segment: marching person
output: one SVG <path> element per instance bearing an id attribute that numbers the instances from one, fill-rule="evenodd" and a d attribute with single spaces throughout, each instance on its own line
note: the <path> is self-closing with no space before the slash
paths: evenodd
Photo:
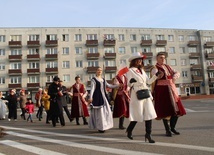
<path id="1" fill-rule="evenodd" d="M 3 94 L 0 90 L 0 120 L 3 119 L 4 120 L 6 116 L 7 108 L 7 107 L 5 103 L 2 99 L 3 95 Z"/>
<path id="2" fill-rule="evenodd" d="M 25 108 L 27 100 L 28 94 L 25 93 L 25 90 L 21 89 L 23 90 L 20 90 L 19 102 L 20 106 L 22 112 L 20 116 L 22 117 L 20 118 L 24 118 L 22 119 L 26 120 L 25 113 Z"/>
<path id="3" fill-rule="evenodd" d="M 36 116 L 39 120 L 40 121 L 41 121 L 43 110 L 42 94 L 42 90 L 43 92 L 42 88 L 39 88 L 37 93 L 35 95 L 36 105 L 38 108 L 38 110 Z"/>
<path id="4" fill-rule="evenodd" d="M 186 112 L 183 106 L 175 85 L 175 81 L 179 78 L 180 74 L 169 66 L 169 65 L 165 64 L 166 54 L 166 52 L 159 52 L 156 57 L 157 62 L 156 64 L 151 71 L 152 76 L 153 75 L 161 71 L 162 72 L 164 73 L 163 76 L 158 78 L 158 80 L 154 83 L 153 88 L 153 94 L 154 98 L 155 108 L 157 115 L 157 119 L 162 119 L 166 132 L 166 136 L 171 137 L 173 133 L 177 135 L 181 134 L 175 129 L 177 122 L 179 116 L 182 116 L 186 114 Z"/>
<path id="5" fill-rule="evenodd" d="M 42 96 L 42 100 L 44 105 L 44 108 L 46 112 L 46 124 L 50 124 L 49 120 L 51 119 L 50 116 L 50 110 L 49 112 L 50 108 L 50 96 L 48 95 L 48 91 L 49 90 L 45 89 L 44 88 Z"/>
<path id="6" fill-rule="evenodd" d="M 151 138 L 152 124 L 152 119 L 155 119 L 156 117 L 157 116 L 153 105 L 152 98 L 151 94 L 147 85 L 148 84 L 150 84 L 156 80 L 158 75 L 154 75 L 150 80 L 144 70 L 142 68 L 144 56 L 137 52 L 132 55 L 129 59 L 130 64 L 129 68 L 129 72 L 127 73 L 128 83 L 129 87 L 130 85 L 130 106 L 129 110 L 130 114 L 129 121 L 130 119 L 130 123 L 126 131 L 127 131 L 127 137 L 132 140 L 133 139 L 132 134 L 132 132 L 137 122 L 141 122 L 145 121 L 145 128 L 146 132 L 145 137 L 145 142 L 148 138 L 149 143 L 155 143 L 155 141 Z M 137 92 L 140 91 L 140 92 L 145 90 L 146 91 L 148 96 L 145 97 L 147 98 L 137 98 Z"/>
<path id="7" fill-rule="evenodd" d="M 27 122 L 30 120 L 31 123 L 33 123 L 32 114 L 33 116 L 34 110 L 34 104 L 31 99 L 28 99 L 28 102 L 26 104 L 26 108 L 25 106 L 26 111 L 29 115 L 28 114 Z"/>

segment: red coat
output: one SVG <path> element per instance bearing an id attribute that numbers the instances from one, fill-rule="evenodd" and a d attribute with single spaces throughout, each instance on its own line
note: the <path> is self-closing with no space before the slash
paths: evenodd
<path id="1" fill-rule="evenodd" d="M 28 103 L 27 101 L 26 106 L 25 108 L 28 113 L 34 113 L 34 104 L 32 103 Z"/>

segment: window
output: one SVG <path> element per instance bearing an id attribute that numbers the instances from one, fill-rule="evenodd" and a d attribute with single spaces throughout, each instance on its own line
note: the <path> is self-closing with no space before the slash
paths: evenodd
<path id="1" fill-rule="evenodd" d="M 192 73 L 191 71 L 192 75 L 197 76 L 201 76 L 201 71 L 192 71 Z"/>
<path id="2" fill-rule="evenodd" d="M 125 41 L 125 37 L 124 34 L 120 34 L 118 35 L 119 41 Z"/>
<path id="3" fill-rule="evenodd" d="M 47 76 L 47 82 L 52 82 L 54 77 L 54 76 L 58 76 L 56 75 L 49 75 L 51 76 Z"/>
<path id="4" fill-rule="evenodd" d="M 63 61 L 62 64 L 62 68 L 70 68 L 70 62 L 68 61 Z"/>
<path id="5" fill-rule="evenodd" d="M 11 77 L 10 80 L 10 84 L 20 84 L 21 82 L 21 77 L 20 76 L 18 77 Z"/>
<path id="6" fill-rule="evenodd" d="M 107 53 L 115 53 L 114 48 L 115 47 L 104 47 L 104 52 Z"/>
<path id="7" fill-rule="evenodd" d="M 204 36 L 203 39 L 205 42 L 211 42 L 212 41 L 212 37 L 210 36 Z"/>
<path id="8" fill-rule="evenodd" d="M 68 74 L 64 74 L 63 77 L 63 81 L 66 82 L 70 82 L 70 75 Z"/>
<path id="9" fill-rule="evenodd" d="M 214 66 L 214 61 L 212 60 L 208 60 L 206 61 L 207 65 L 208 66 Z"/>
<path id="10" fill-rule="evenodd" d="M 74 40 L 77 41 L 82 41 L 82 35 L 80 34 L 75 34 L 75 36 Z"/>
<path id="11" fill-rule="evenodd" d="M 165 40 L 165 39 L 164 35 L 156 35 L 156 39 L 159 40 Z"/>
<path id="12" fill-rule="evenodd" d="M 165 50 L 166 52 L 165 47 L 157 47 L 156 49 L 156 53 L 161 52 L 165 52 Z"/>
<path id="13" fill-rule="evenodd" d="M 67 42 L 69 41 L 69 34 L 63 34 L 62 37 L 62 41 Z"/>
<path id="14" fill-rule="evenodd" d="M 88 79 L 90 82 L 92 78 L 95 77 L 95 74 L 88 74 Z"/>
<path id="15" fill-rule="evenodd" d="M 196 36 L 192 35 L 190 35 L 189 37 L 188 35 L 189 41 L 195 41 L 196 40 Z"/>
<path id="16" fill-rule="evenodd" d="M 136 41 L 137 40 L 136 35 L 137 34 L 131 34 L 130 37 L 130 41 Z"/>
<path id="17" fill-rule="evenodd" d="M 169 53 L 171 54 L 175 54 L 175 47 L 169 47 Z"/>
<path id="18" fill-rule="evenodd" d="M 97 40 L 97 35 L 95 34 L 87 34 L 87 40 Z"/>
<path id="19" fill-rule="evenodd" d="M 189 47 L 188 49 L 189 53 L 196 53 L 197 52 L 197 48 L 195 47 Z"/>
<path id="20" fill-rule="evenodd" d="M 78 68 L 82 68 L 83 66 L 83 62 L 81 60 L 77 60 L 76 63 L 76 67 Z"/>
<path id="21" fill-rule="evenodd" d="M 131 47 L 131 53 L 136 53 L 137 51 L 137 47 Z"/>
<path id="22" fill-rule="evenodd" d="M 110 40 L 114 40 L 115 39 L 114 34 L 105 34 L 104 37 L 104 39 Z"/>
<path id="23" fill-rule="evenodd" d="M 97 61 L 88 61 L 88 67 L 99 67 L 99 62 Z"/>
<path id="24" fill-rule="evenodd" d="M 151 40 L 150 34 L 144 34 L 141 36 L 141 40 Z"/>
<path id="25" fill-rule="evenodd" d="M 183 35 L 179 35 L 178 38 L 178 39 L 180 42 L 184 41 L 184 36 Z"/>
<path id="26" fill-rule="evenodd" d="M 22 53 L 21 49 L 12 49 L 11 51 L 11 55 L 21 55 Z"/>
<path id="27" fill-rule="evenodd" d="M 120 64 L 127 64 L 127 60 L 126 59 L 122 59 L 118 62 L 120 62 Z"/>
<path id="28" fill-rule="evenodd" d="M 81 55 L 82 53 L 82 47 L 75 47 L 75 52 L 77 55 Z"/>
<path id="29" fill-rule="evenodd" d="M 185 47 L 180 47 L 179 50 L 181 54 L 184 54 L 185 52 Z"/>
<path id="30" fill-rule="evenodd" d="M 47 54 L 57 54 L 57 48 L 48 48 L 47 50 Z"/>
<path id="31" fill-rule="evenodd" d="M 108 67 L 116 66 L 116 64 L 115 60 L 106 60 L 105 62 L 105 66 Z"/>
<path id="32" fill-rule="evenodd" d="M 0 49 L 0 56 L 5 56 L 5 49 Z"/>
<path id="33" fill-rule="evenodd" d="M 5 77 L 0 77 L 0 84 L 5 84 Z"/>
<path id="34" fill-rule="evenodd" d="M 114 73 L 105 73 L 105 79 L 107 80 L 111 80 L 117 75 Z"/>
<path id="35" fill-rule="evenodd" d="M 126 52 L 125 51 L 125 47 L 119 47 L 119 51 L 118 49 L 119 53 L 120 54 L 125 54 Z"/>
<path id="36" fill-rule="evenodd" d="M 63 53 L 61 54 L 65 55 L 68 55 L 69 53 L 69 47 L 63 47 Z"/>
<path id="37" fill-rule="evenodd" d="M 37 48 L 30 48 L 29 51 L 29 55 L 32 55 L 39 54 L 39 49 Z"/>
<path id="38" fill-rule="evenodd" d="M 88 49 L 88 53 L 98 53 L 98 48 L 96 47 L 89 47 Z"/>
<path id="39" fill-rule="evenodd" d="M 39 41 L 39 35 L 29 35 L 28 38 L 29 41 Z"/>
<path id="40" fill-rule="evenodd" d="M 142 47 L 142 52 L 147 53 L 151 52 L 151 47 Z"/>
<path id="41" fill-rule="evenodd" d="M 187 65 L 186 60 L 187 59 L 181 59 L 181 66 L 186 66 Z"/>
<path id="42" fill-rule="evenodd" d="M 5 42 L 5 35 L 0 35 L 0 42 Z"/>
<path id="43" fill-rule="evenodd" d="M 28 82 L 31 83 L 40 83 L 40 77 L 38 76 L 29 76 L 28 78 Z"/>
<path id="44" fill-rule="evenodd" d="M 190 59 L 190 65 L 197 65 L 198 63 L 198 59 Z"/>
<path id="45" fill-rule="evenodd" d="M 172 66 L 176 66 L 177 64 L 176 63 L 176 59 L 171 59 L 170 62 L 171 67 Z"/>
<path id="46" fill-rule="evenodd" d="M 182 71 L 182 77 L 184 78 L 188 78 L 188 74 L 187 73 L 189 72 L 185 71 Z"/>
<path id="47" fill-rule="evenodd" d="M 46 40 L 57 40 L 57 35 L 55 34 L 49 34 L 51 35 L 46 35 Z"/>
<path id="48" fill-rule="evenodd" d="M 5 62 L 0 62 L 0 70 L 5 70 Z"/>
<path id="49" fill-rule="evenodd" d="M 11 35 L 10 38 L 11 41 L 21 41 L 21 35 Z"/>
<path id="50" fill-rule="evenodd" d="M 172 35 L 168 35 L 168 41 L 169 41 L 173 42 L 174 40 L 174 36 Z"/>
<path id="51" fill-rule="evenodd" d="M 19 62 L 13 62 L 15 63 L 10 63 L 10 69 L 21 69 L 21 63 Z"/>
<path id="52" fill-rule="evenodd" d="M 58 63 L 55 61 L 48 61 L 50 62 L 46 62 L 47 68 L 57 68 L 58 67 Z"/>
<path id="53" fill-rule="evenodd" d="M 144 62 L 144 66 L 151 65 L 152 65 L 152 60 L 150 59 L 144 59 L 143 64 Z"/>
<path id="54" fill-rule="evenodd" d="M 38 62 L 30 62 L 29 65 L 29 69 L 39 69 L 40 67 L 39 68 L 40 63 Z"/>
<path id="55" fill-rule="evenodd" d="M 212 48 L 206 48 L 205 50 L 207 54 L 209 54 L 213 53 L 213 52 Z"/>
<path id="56" fill-rule="evenodd" d="M 214 78 L 214 72 L 209 72 L 208 74 L 209 78 Z"/>

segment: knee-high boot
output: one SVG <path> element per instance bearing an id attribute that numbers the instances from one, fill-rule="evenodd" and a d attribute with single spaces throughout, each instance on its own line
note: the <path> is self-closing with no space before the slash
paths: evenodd
<path id="1" fill-rule="evenodd" d="M 132 132 L 134 128 L 137 123 L 137 121 L 131 121 L 126 131 L 127 135 L 128 138 L 132 140 L 133 140 L 132 133 Z"/>
<path id="2" fill-rule="evenodd" d="M 120 117 L 119 120 L 119 129 L 123 129 L 122 130 L 126 128 L 123 126 L 124 122 L 124 117 Z"/>
<path id="3" fill-rule="evenodd" d="M 76 117 L 76 125 L 80 125 L 79 121 L 79 117 Z"/>
<path id="4" fill-rule="evenodd" d="M 88 125 L 88 123 L 85 117 L 82 117 L 83 121 L 84 126 L 85 125 Z"/>
<path id="5" fill-rule="evenodd" d="M 169 121 L 167 119 L 163 119 L 163 123 L 166 131 L 166 136 L 171 137 L 172 136 L 169 125 Z"/>
<path id="6" fill-rule="evenodd" d="M 147 120 L 149 121 L 145 121 L 145 127 L 146 131 L 145 138 L 145 143 L 148 138 L 149 143 L 155 143 L 155 142 L 151 137 L 152 121 L 153 120 Z"/>
<path id="7" fill-rule="evenodd" d="M 177 123 L 178 117 L 179 116 L 173 116 L 170 118 L 170 122 L 171 132 L 172 132 L 177 135 L 181 134 L 180 133 L 176 131 L 175 127 Z"/>

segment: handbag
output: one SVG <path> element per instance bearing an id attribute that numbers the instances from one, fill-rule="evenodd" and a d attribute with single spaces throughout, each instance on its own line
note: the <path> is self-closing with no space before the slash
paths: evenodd
<path id="1" fill-rule="evenodd" d="M 138 100 L 142 100 L 150 97 L 150 94 L 148 89 L 140 89 L 142 90 L 138 90 L 136 93 Z"/>

